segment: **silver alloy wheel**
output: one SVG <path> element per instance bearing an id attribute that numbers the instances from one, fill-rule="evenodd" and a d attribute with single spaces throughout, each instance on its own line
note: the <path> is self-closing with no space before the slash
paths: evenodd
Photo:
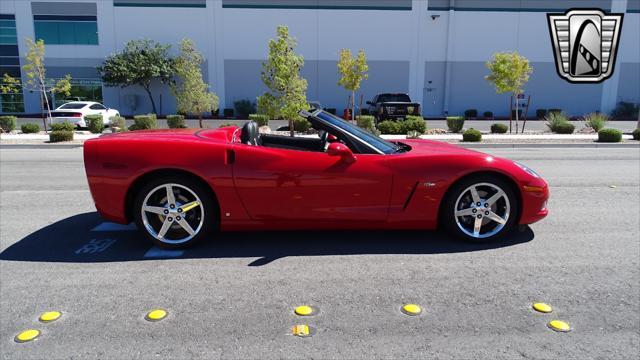
<path id="1" fill-rule="evenodd" d="M 201 201 L 194 191 L 182 185 L 173 183 L 167 183 L 159 186 L 150 191 L 145 198 L 141 210 L 142 220 L 145 227 L 149 234 L 158 240 L 168 244 L 180 244 L 189 241 L 198 234 L 202 227 L 204 222 L 204 209 Z"/>
<path id="2" fill-rule="evenodd" d="M 454 215 L 456 223 L 460 230 L 470 237 L 481 239 L 495 235 L 503 229 L 509 218 L 511 209 L 509 199 L 507 195 L 499 186 L 489 183 L 478 183 L 470 186 L 462 192 L 456 201 L 454 208 Z"/>

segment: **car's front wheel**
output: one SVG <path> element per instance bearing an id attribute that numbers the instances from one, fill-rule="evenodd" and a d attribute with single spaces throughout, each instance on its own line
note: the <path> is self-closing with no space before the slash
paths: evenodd
<path id="1" fill-rule="evenodd" d="M 217 216 L 217 209 L 209 192 L 203 184 L 188 177 L 162 177 L 151 181 L 144 185 L 138 193 L 134 201 L 134 216 L 137 227 L 142 233 L 158 247 L 172 249 L 188 247 L 210 235 L 214 229 Z"/>
<path id="2" fill-rule="evenodd" d="M 441 215 L 445 226 L 450 232 L 464 240 L 475 242 L 486 242 L 498 239 L 508 234 L 516 224 L 519 211 L 519 198 L 510 183 L 497 176 L 475 176 L 463 180 L 453 185 L 448 194 Z"/>

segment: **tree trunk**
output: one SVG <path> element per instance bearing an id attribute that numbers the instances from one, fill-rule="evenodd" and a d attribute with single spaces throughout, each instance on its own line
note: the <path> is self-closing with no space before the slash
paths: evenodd
<path id="1" fill-rule="evenodd" d="M 41 116 L 43 124 L 43 128 L 46 134 L 47 132 L 47 125 L 46 118 L 44 114 L 44 101 L 42 97 L 42 92 L 40 92 L 40 99 L 39 99 L 41 111 Z"/>
<path id="2" fill-rule="evenodd" d="M 289 120 L 289 124 L 290 134 L 291 137 L 294 137 L 294 122 L 293 120 Z"/>
<path id="3" fill-rule="evenodd" d="M 351 119 L 354 123 L 356 119 L 355 112 L 355 91 L 352 91 L 352 108 Z"/>
<path id="4" fill-rule="evenodd" d="M 152 106 L 153 113 L 157 115 L 156 106 L 150 90 L 148 87 L 144 87 L 145 91 L 146 91 L 151 102 Z"/>
<path id="5" fill-rule="evenodd" d="M 200 128 L 203 128 L 203 118 L 202 113 L 200 113 L 198 114 L 199 124 Z"/>

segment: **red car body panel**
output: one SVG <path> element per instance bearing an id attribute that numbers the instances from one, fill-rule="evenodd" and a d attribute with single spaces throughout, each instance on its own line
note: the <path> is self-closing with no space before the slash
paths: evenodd
<path id="1" fill-rule="evenodd" d="M 220 207 L 220 230 L 342 229 L 433 229 L 437 227 L 441 202 L 450 186 L 464 176 L 479 172 L 498 173 L 511 180 L 518 187 L 522 206 L 519 223 L 528 225 L 547 216 L 546 202 L 549 195 L 547 182 L 526 172 L 511 161 L 440 142 L 424 140 L 402 140 L 412 147 L 411 151 L 390 155 L 356 154 L 357 161 L 349 163 L 323 152 L 303 151 L 248 145 L 233 141 L 233 132 L 240 132 L 236 126 L 213 130 L 197 130 L 193 129 L 140 131 L 106 135 L 84 142 L 85 167 L 91 192 L 98 211 L 105 218 L 116 223 L 129 223 L 131 219 L 131 190 L 137 180 L 155 171 L 169 170 L 186 172 L 198 177 L 210 186 Z"/>

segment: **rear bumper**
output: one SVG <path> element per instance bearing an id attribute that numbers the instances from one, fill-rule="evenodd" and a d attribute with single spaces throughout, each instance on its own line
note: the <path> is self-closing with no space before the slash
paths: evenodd
<path id="1" fill-rule="evenodd" d="M 68 122 L 77 126 L 81 127 L 85 127 L 87 125 L 82 117 L 52 117 L 49 122 L 51 126 L 51 124 L 61 123 Z"/>

